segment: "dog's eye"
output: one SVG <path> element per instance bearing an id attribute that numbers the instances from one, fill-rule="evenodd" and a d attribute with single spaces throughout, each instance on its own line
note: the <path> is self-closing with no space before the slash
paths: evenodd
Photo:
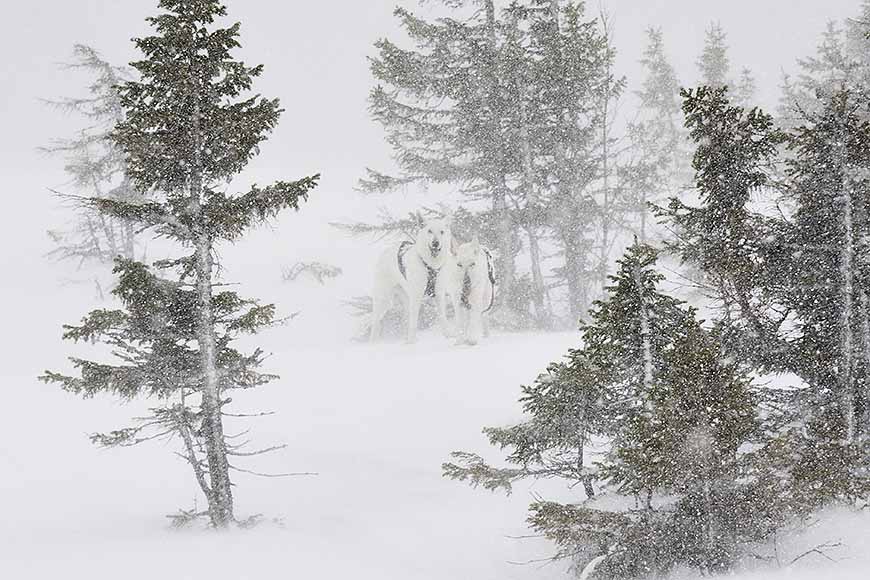
<path id="1" fill-rule="evenodd" d="M 463 267 L 462 263 L 459 263 L 458 261 L 457 266 L 458 268 L 462 268 Z"/>
<path id="2" fill-rule="evenodd" d="M 443 235 L 445 233 L 444 230 L 441 230 L 440 234 Z"/>

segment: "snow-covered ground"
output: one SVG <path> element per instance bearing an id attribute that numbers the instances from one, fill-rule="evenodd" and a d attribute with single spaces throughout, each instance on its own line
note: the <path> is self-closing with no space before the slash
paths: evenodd
<path id="1" fill-rule="evenodd" d="M 238 474 L 236 495 L 239 516 L 261 513 L 282 523 L 265 523 L 253 530 L 223 533 L 169 530 L 164 514 L 193 505 L 197 491 L 184 463 L 172 454 L 173 444 L 153 443 L 135 449 L 97 450 L 87 441 L 86 433 L 122 425 L 141 408 L 140 403 L 120 404 L 107 398 L 85 401 L 36 382 L 32 376 L 6 377 L 5 388 L 15 391 L 14 405 L 5 404 L 0 429 L 0 577 L 14 579 L 73 578 L 186 579 L 349 578 L 372 579 L 553 579 L 566 577 L 564 565 L 520 564 L 546 557 L 552 548 L 543 540 L 526 538 L 525 509 L 533 493 L 557 494 L 564 499 L 572 493 L 549 484 L 520 485 L 511 497 L 472 489 L 441 477 L 440 465 L 452 450 L 476 450 L 495 458 L 480 432 L 481 426 L 506 424 L 519 419 L 518 387 L 577 342 L 576 333 L 497 335 L 477 348 L 455 347 L 439 336 L 425 334 L 418 344 L 358 344 L 346 340 L 352 326 L 338 303 L 343 289 L 304 283 L 270 286 L 309 304 L 292 324 L 268 332 L 257 341 L 274 354 L 269 366 L 284 376 L 269 387 L 235 396 L 235 411 L 275 410 L 275 416 L 250 420 L 253 441 L 260 444 L 287 443 L 288 449 L 244 464 L 265 471 L 311 471 L 319 475 L 269 480 Z M 843 541 L 847 546 L 830 552 L 834 558 L 849 558 L 836 564 L 811 554 L 793 570 L 747 576 L 751 578 L 867 578 L 870 516 L 842 515 L 824 522 L 805 537 L 784 546 L 783 560 L 817 543 Z M 60 358 L 66 351 L 47 335 L 44 349 Z"/>
<path id="2" fill-rule="evenodd" d="M 545 557 L 549 547 L 539 541 L 509 539 L 527 533 L 523 524 L 528 492 L 521 491 L 510 498 L 474 490 L 441 478 L 440 465 L 455 449 L 485 449 L 480 427 L 516 420 L 518 386 L 571 344 L 573 336 L 501 336 L 478 348 L 455 348 L 439 337 L 426 336 L 413 348 L 399 343 L 374 346 L 345 343 L 330 347 L 282 343 L 288 329 L 280 329 L 267 338 L 275 355 L 273 367 L 285 377 L 259 392 L 236 396 L 235 411 L 276 410 L 275 416 L 249 420 L 256 443 L 288 443 L 288 449 L 244 464 L 266 471 L 312 471 L 316 476 L 271 480 L 238 474 L 237 503 L 239 515 L 259 513 L 283 519 L 282 524 L 226 534 L 168 531 L 164 513 L 193 506 L 196 491 L 184 462 L 172 455 L 173 443 L 106 451 L 91 447 L 84 434 L 121 425 L 141 407 L 138 403 L 122 405 L 107 399 L 84 401 L 21 377 L 32 386 L 3 420 L 0 493 L 4 506 L 0 534 L 0 567 L 4 578 L 110 578 L 123 571 L 126 578 L 279 578 L 300 574 L 308 578 L 560 578 L 557 567 L 518 566 L 509 562 Z"/>
<path id="3" fill-rule="evenodd" d="M 302 311 L 293 321 L 251 339 L 273 355 L 265 366 L 283 377 L 269 386 L 234 395 L 233 412 L 275 411 L 276 415 L 230 424 L 231 431 L 250 427 L 253 445 L 288 444 L 285 450 L 245 462 L 242 466 L 270 472 L 317 472 L 316 476 L 269 479 L 237 474 L 237 515 L 261 514 L 281 521 L 223 534 L 170 530 L 165 514 L 202 504 L 187 466 L 173 454 L 175 442 L 154 442 L 132 449 L 101 450 L 88 443 L 87 434 L 123 426 L 148 404 L 101 398 L 83 400 L 35 380 L 44 369 L 64 370 L 66 355 L 94 353 L 94 346 L 62 344 L 59 327 L 99 305 L 91 285 L 59 285 L 59 279 L 83 275 L 52 266 L 39 257 L 46 245 L 35 233 L 21 244 L 21 253 L 7 254 L 5 285 L 5 332 L 1 333 L 3 403 L 0 409 L 0 578 L 17 580 L 65 578 L 150 580 L 156 578 L 229 580 L 282 578 L 387 580 L 400 579 L 548 580 L 566 578 L 566 565 L 536 563 L 552 554 L 547 541 L 529 537 L 524 517 L 533 493 L 555 499 L 581 498 L 581 492 L 550 482 L 519 484 L 510 498 L 443 479 L 440 466 L 454 450 L 478 451 L 494 461 L 500 458 L 481 435 L 481 428 L 520 420 L 519 388 L 578 342 L 578 334 L 497 334 L 477 347 L 458 347 L 429 332 L 413 347 L 396 341 L 373 345 L 351 342 L 357 322 L 342 301 L 368 291 L 370 267 L 381 245 L 340 235 L 323 223 L 336 219 L 333 199 L 323 196 L 297 215 L 289 215 L 239 244 L 220 248 L 227 281 L 243 281 L 241 292 L 276 302 L 284 313 Z M 829 551 L 837 564 L 811 553 L 790 570 L 749 573 L 748 578 L 763 580 L 863 579 L 870 564 L 870 514 L 828 516 L 806 536 L 782 543 L 782 562 L 819 543 L 842 542 L 844 547 Z M 311 280 L 281 283 L 281 266 L 315 258 L 343 268 L 343 276 L 322 286 Z"/>

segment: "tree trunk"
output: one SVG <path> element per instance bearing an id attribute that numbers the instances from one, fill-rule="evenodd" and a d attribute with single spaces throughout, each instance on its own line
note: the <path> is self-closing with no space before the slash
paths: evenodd
<path id="1" fill-rule="evenodd" d="M 529 241 L 530 258 L 533 289 L 533 300 L 538 326 L 542 329 L 548 330 L 552 328 L 552 316 L 549 310 L 546 300 L 546 290 L 541 265 L 541 260 L 539 243 L 537 233 L 533 228 L 528 228 L 527 233 Z"/>
<path id="2" fill-rule="evenodd" d="M 567 286 L 570 315 L 578 322 L 585 313 L 587 305 L 582 279 L 583 270 L 581 260 L 581 253 L 576 232 L 572 230 L 563 228 L 560 236 L 564 250 L 564 268 L 563 275 Z"/>
<path id="3" fill-rule="evenodd" d="M 220 394 L 220 381 L 216 359 L 216 341 L 212 308 L 212 297 L 211 278 L 213 267 L 211 252 L 211 243 L 206 235 L 201 235 L 196 249 L 197 291 L 200 313 L 197 330 L 197 338 L 203 377 L 202 398 L 206 451 L 212 495 L 209 499 L 209 511 L 212 524 L 216 527 L 225 527 L 233 521 L 233 503 L 226 448 L 222 422 L 222 412 Z"/>
<path id="4" fill-rule="evenodd" d="M 640 222 L 640 226 L 639 241 L 642 243 L 646 243 L 647 238 L 646 234 L 647 210 L 648 212 L 647 203 L 647 195 L 645 189 L 641 193 Z"/>
<path id="5" fill-rule="evenodd" d="M 199 106 L 197 101 L 193 115 L 193 159 L 190 186 L 190 195 L 196 218 L 197 225 L 195 254 L 197 299 L 199 312 L 196 331 L 202 376 L 202 396 L 203 428 L 210 483 L 209 512 L 212 525 L 219 528 L 226 527 L 234 521 L 233 502 L 225 437 L 222 424 L 222 410 L 220 380 L 217 364 L 217 353 L 216 336 L 212 306 L 212 276 L 213 272 L 212 241 L 207 231 L 203 216 L 204 194 L 201 169 L 201 141 L 199 117 Z"/>
<path id="6" fill-rule="evenodd" d="M 610 226 L 610 217 L 609 164 L 609 134 L 608 127 L 609 105 L 609 94 L 605 94 L 603 105 L 602 132 L 602 173 L 603 177 L 602 202 L 600 210 L 601 227 L 600 231 L 599 268 L 600 290 L 602 296 L 607 285 L 607 279 L 609 264 Z M 609 92 L 609 87 L 605 90 Z"/>
<path id="7" fill-rule="evenodd" d="M 870 299 L 864 290 L 860 288 L 859 293 L 861 305 L 861 335 L 863 351 L 863 373 L 862 389 L 858 394 L 856 404 L 856 415 L 859 420 L 857 420 L 856 437 L 861 438 L 867 437 L 868 429 L 866 425 L 867 409 L 868 402 L 870 402 L 870 384 L 868 384 L 868 376 L 870 376 Z"/>
<path id="8" fill-rule="evenodd" d="M 126 221 L 123 226 L 124 230 L 124 239 L 125 257 L 130 260 L 136 260 L 135 243 L 135 231 L 132 222 Z"/>
<path id="9" fill-rule="evenodd" d="M 601 226 L 600 231 L 599 271 L 600 285 L 600 294 L 604 296 L 609 270 L 610 246 L 612 242 L 610 235 L 612 215 L 612 203 L 610 187 L 610 150 L 609 146 L 610 126 L 609 122 L 610 110 L 610 104 L 612 96 L 610 82 L 611 69 L 608 64 L 608 75 L 602 98 L 601 140 L 602 150 L 602 203 L 600 209 Z M 611 36 L 608 24 L 608 20 L 604 14 L 602 18 L 603 32 L 609 49 L 611 45 Z"/>
<path id="10" fill-rule="evenodd" d="M 189 419 L 188 414 L 188 409 L 185 389 L 181 388 L 180 416 L 176 419 L 177 423 L 177 429 L 180 435 L 185 448 L 186 457 L 193 471 L 198 484 L 203 493 L 209 500 L 209 505 L 211 505 L 212 490 L 210 488 L 205 474 L 197 454 L 192 432 L 194 428 Z"/>
<path id="11" fill-rule="evenodd" d="M 842 282 L 841 349 L 841 365 L 840 374 L 842 410 L 845 424 L 845 436 L 846 442 L 854 442 L 855 432 L 855 388 L 854 371 L 853 308 L 853 299 L 854 283 L 853 279 L 854 253 L 852 199 L 849 185 L 844 183 L 842 195 L 843 203 L 842 224 L 845 238 L 841 248 L 840 267 Z"/>
<path id="12" fill-rule="evenodd" d="M 123 238 L 125 257 L 130 260 L 136 260 L 135 243 L 135 231 L 134 224 L 130 221 L 125 221 L 123 225 Z M 122 189 L 125 193 L 125 197 L 129 198 L 129 193 L 133 188 L 133 187 L 128 178 L 124 178 Z"/>
<path id="13" fill-rule="evenodd" d="M 643 377 L 642 376 L 643 393 L 642 397 L 645 408 L 648 412 L 652 411 L 651 403 L 649 397 L 652 388 L 653 380 L 653 370 L 651 344 L 651 335 L 649 321 L 649 314 L 644 299 L 641 273 L 639 266 L 634 268 L 633 275 L 638 294 L 638 299 L 640 303 L 640 334 L 642 349 Z"/>
<path id="14" fill-rule="evenodd" d="M 494 173 L 491 178 L 492 194 L 493 198 L 492 207 L 496 225 L 496 233 L 499 257 L 499 305 L 502 310 L 511 309 L 509 301 L 514 293 L 516 274 L 513 246 L 513 230 L 511 217 L 508 205 L 506 179 L 498 160 L 490 160 L 494 168 Z M 492 59 L 488 77 L 488 106 L 492 124 L 491 131 L 493 138 L 501 133 L 497 118 L 496 97 L 498 90 L 498 80 L 496 67 L 498 56 L 497 52 L 495 7 L 493 0 L 485 0 L 485 6 L 488 49 Z"/>
<path id="15" fill-rule="evenodd" d="M 534 304 L 537 321 L 540 328 L 547 329 L 551 328 L 551 316 L 547 309 L 545 302 L 545 288 L 541 265 L 541 261 L 536 224 L 537 216 L 540 209 L 534 176 L 532 151 L 528 128 L 528 124 L 525 89 L 517 83 L 517 92 L 520 97 L 520 134 L 523 162 L 523 169 L 526 192 L 526 210 L 533 214 L 526 228 L 529 242 L 532 282 L 532 299 Z"/>
<path id="16" fill-rule="evenodd" d="M 584 473 L 585 469 L 585 453 L 586 431 L 584 427 L 582 434 L 580 443 L 578 447 L 578 453 L 577 468 L 581 475 L 580 475 L 584 487 L 584 491 L 588 499 L 594 498 L 595 493 L 591 477 Z"/>
<path id="17" fill-rule="evenodd" d="M 496 235 L 498 242 L 499 263 L 498 272 L 499 278 L 498 282 L 499 304 L 500 309 L 513 309 L 510 300 L 515 293 L 516 267 L 514 257 L 513 231 L 506 196 L 506 186 L 502 184 L 497 186 L 493 194 L 493 211 L 496 221 Z"/>

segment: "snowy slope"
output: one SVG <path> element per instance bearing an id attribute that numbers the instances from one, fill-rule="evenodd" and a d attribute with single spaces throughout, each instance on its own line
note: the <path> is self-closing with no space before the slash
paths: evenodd
<path id="1" fill-rule="evenodd" d="M 442 479 L 439 467 L 452 450 L 478 451 L 494 461 L 499 457 L 486 443 L 480 428 L 519 420 L 518 389 L 577 342 L 577 333 L 496 335 L 478 347 L 456 347 L 438 335 L 426 334 L 413 347 L 392 341 L 376 345 L 351 343 L 355 323 L 342 301 L 368 291 L 371 264 L 381 245 L 338 235 L 323 222 L 339 219 L 336 196 L 326 193 L 298 215 L 290 215 L 239 244 L 220 248 L 227 281 L 243 281 L 242 292 L 276 302 L 284 313 L 302 311 L 295 320 L 251 340 L 273 354 L 265 366 L 283 377 L 265 388 L 234 395 L 233 412 L 275 410 L 275 415 L 228 426 L 237 432 L 250 426 L 253 445 L 288 444 L 287 450 L 245 462 L 243 466 L 269 472 L 316 472 L 318 476 L 269 479 L 237 474 L 237 513 L 241 516 L 260 513 L 283 522 L 225 534 L 168 530 L 164 515 L 194 505 L 197 490 L 185 464 L 172 453 L 175 443 L 150 443 L 135 449 L 100 450 L 88 443 L 87 434 L 126 425 L 146 403 L 121 404 L 107 397 L 85 401 L 34 380 L 44 368 L 61 370 L 69 353 L 94 353 L 92 345 L 67 346 L 60 341 L 60 324 L 74 321 L 97 303 L 90 286 L 58 286 L 63 271 L 48 266 L 36 251 L 15 255 L 4 290 L 9 303 L 0 345 L 9 354 L 0 375 L 9 394 L 0 411 L 0 578 L 17 580 L 57 578 L 199 579 L 229 580 L 298 577 L 303 578 L 533 580 L 566 578 L 564 564 L 517 564 L 546 558 L 552 550 L 545 540 L 526 537 L 525 511 L 533 493 L 560 500 L 580 499 L 581 492 L 549 482 L 519 485 L 510 498 Z M 752 576 L 765 579 L 866 578 L 870 516 L 833 518 L 783 549 L 783 561 L 818 543 L 842 540 L 848 546 L 831 554 L 848 560 L 834 564 L 814 555 L 801 560 L 795 570 Z M 291 284 L 281 283 L 281 268 L 298 260 L 321 260 L 342 267 L 344 275 L 323 287 L 308 279 Z"/>
<path id="2" fill-rule="evenodd" d="M 22 400 L 22 409 L 41 409 L 51 420 L 36 419 L 30 412 L 6 414 L 2 428 L 2 489 L 4 518 L 0 524 L 0 558 L 4 578 L 113 578 L 122 571 L 125 578 L 226 579 L 303 577 L 307 578 L 418 579 L 545 579 L 565 577 L 562 565 L 515 564 L 546 557 L 550 548 L 543 540 L 511 538 L 528 534 L 523 523 L 530 492 L 570 494 L 544 486 L 521 486 L 511 498 L 471 489 L 440 477 L 440 463 L 455 449 L 488 451 L 479 428 L 518 419 L 517 388 L 576 341 L 573 334 L 498 336 L 477 348 L 455 348 L 439 336 L 427 335 L 415 346 L 393 343 L 372 346 L 326 340 L 328 331 L 315 336 L 303 317 L 297 326 L 277 329 L 264 338 L 284 379 L 258 392 L 236 397 L 236 410 L 276 409 L 276 416 L 253 420 L 253 438 L 261 444 L 287 442 L 288 450 L 248 463 L 266 471 L 316 471 L 318 476 L 271 480 L 237 475 L 238 513 L 283 518 L 282 526 L 265 524 L 254 530 L 223 534 L 168 531 L 162 515 L 193 504 L 194 486 L 183 463 L 171 455 L 172 444 L 154 444 L 131 450 L 99 451 L 88 444 L 84 433 L 124 423 L 140 407 L 104 400 L 82 401 L 47 387 L 34 386 Z M 849 516 L 838 520 L 845 528 L 825 524 L 800 541 L 806 545 L 843 539 L 851 545 L 832 554 L 853 560 L 836 566 L 819 558 L 805 558 L 798 570 L 751 578 L 865 578 L 856 562 L 866 564 L 868 519 Z"/>
<path id="3" fill-rule="evenodd" d="M 261 513 L 283 519 L 283 527 L 267 525 L 254 531 L 218 536 L 206 533 L 168 532 L 162 514 L 192 505 L 194 489 L 183 463 L 171 455 L 172 445 L 156 444 L 132 450 L 100 451 L 87 444 L 85 432 L 122 423 L 138 407 L 101 400 L 84 402 L 44 387 L 29 393 L 29 408 L 64 408 L 49 425 L 22 415 L 4 423 L 4 440 L 20 442 L 2 454 L 4 476 L 2 495 L 8 502 L 0 529 L 0 558 L 7 578 L 50 578 L 62 573 L 77 577 L 102 578 L 124 569 L 133 577 L 201 578 L 207 569 L 213 578 L 277 578 L 292 570 L 314 578 L 335 578 L 349 573 L 358 578 L 557 578 L 556 569 L 513 565 L 507 562 L 546 556 L 548 547 L 538 542 L 506 538 L 522 534 L 526 492 L 508 498 L 472 490 L 440 477 L 440 464 L 453 449 L 484 449 L 480 426 L 515 420 L 518 381 L 533 377 L 536 371 L 570 344 L 572 336 L 556 335 L 547 337 L 503 336 L 478 349 L 455 349 L 438 337 L 428 336 L 413 348 L 402 344 L 293 347 L 276 359 L 287 378 L 258 393 L 238 398 L 236 410 L 272 408 L 279 414 L 253 422 L 255 440 L 262 443 L 287 442 L 287 451 L 247 463 L 267 471 L 316 471 L 318 476 L 265 480 L 239 474 L 237 496 L 239 514 Z"/>
<path id="4" fill-rule="evenodd" d="M 367 292 L 370 265 L 380 245 L 336 235 L 322 223 L 332 218 L 327 203 L 314 202 L 306 212 L 286 218 L 244 242 L 220 249 L 227 280 L 244 280 L 243 291 L 277 303 L 285 313 L 302 311 L 290 324 L 270 330 L 252 341 L 273 354 L 266 367 L 283 377 L 267 387 L 234 395 L 233 412 L 275 410 L 276 415 L 228 425 L 232 431 L 250 427 L 253 445 L 288 444 L 287 450 L 245 462 L 243 466 L 270 472 L 317 472 L 317 476 L 270 479 L 237 474 L 237 513 L 241 516 L 260 513 L 283 522 L 225 534 L 169 530 L 164 515 L 194 505 L 196 488 L 183 462 L 172 454 L 174 442 L 147 444 L 135 449 L 99 450 L 88 442 L 87 433 L 123 426 L 144 407 L 142 402 L 123 404 L 105 397 L 84 401 L 34 380 L 44 368 L 62 369 L 69 353 L 94 353 L 91 345 L 67 346 L 59 341 L 60 323 L 74 321 L 96 303 L 90 286 L 57 286 L 58 273 L 36 259 L 18 267 L 31 275 L 12 278 L 4 289 L 20 307 L 8 309 L 6 323 L 15 331 L 0 335 L 5 352 L 17 353 L 3 365 L 4 387 L 15 393 L 0 410 L 0 577 L 19 580 L 64 577 L 94 580 L 156 578 L 234 580 L 254 578 L 464 579 L 486 580 L 566 578 L 564 564 L 517 564 L 546 558 L 552 551 L 546 540 L 526 538 L 525 511 L 533 493 L 558 500 L 579 499 L 581 493 L 550 482 L 520 485 L 510 498 L 442 479 L 439 467 L 452 450 L 477 451 L 496 461 L 480 431 L 483 426 L 508 424 L 519 419 L 518 388 L 577 343 L 577 333 L 496 335 L 478 347 L 456 347 L 438 335 L 426 334 L 412 347 L 395 341 L 374 345 L 351 343 L 355 323 L 341 301 Z M 803 559 L 795 569 L 751 578 L 865 578 L 870 517 L 835 517 L 783 549 L 783 561 L 817 543 L 842 540 L 848 546 L 831 554 L 848 560 L 834 564 L 814 555 Z M 324 287 L 306 279 L 289 285 L 280 282 L 280 266 L 314 258 L 341 266 L 345 275 Z"/>

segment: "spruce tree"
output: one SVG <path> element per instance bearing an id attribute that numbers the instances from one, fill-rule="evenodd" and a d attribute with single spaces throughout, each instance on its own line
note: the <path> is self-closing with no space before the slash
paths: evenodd
<path id="1" fill-rule="evenodd" d="M 130 221 L 176 243 L 187 253 L 154 264 L 154 269 L 128 260 L 118 262 L 119 285 L 115 292 L 125 309 L 93 312 L 78 326 L 65 327 L 65 339 L 99 339 L 113 346 L 119 362 L 111 365 L 73 358 L 79 377 L 47 372 L 44 379 L 85 396 L 104 391 L 124 397 L 155 396 L 167 402 L 144 425 L 157 428 L 157 435 L 181 433 L 187 458 L 208 501 L 208 515 L 214 527 L 226 527 L 235 521 L 231 475 L 230 456 L 246 454 L 231 447 L 223 426 L 228 389 L 258 386 L 273 377 L 256 372 L 263 353 L 244 355 L 229 345 L 239 332 L 252 332 L 275 321 L 275 307 L 240 298 L 235 292 L 217 290 L 215 247 L 219 242 L 237 240 L 250 228 L 289 208 L 297 209 L 319 177 L 252 188 L 239 196 L 225 192 L 227 183 L 244 168 L 277 123 L 282 111 L 278 100 L 248 95 L 263 66 L 249 67 L 231 55 L 239 45 L 239 23 L 224 28 L 217 22 L 227 14 L 219 0 L 159 0 L 160 14 L 148 19 L 155 34 L 134 40 L 144 59 L 130 64 L 140 76 L 119 86 L 125 117 L 110 137 L 125 153 L 127 174 L 138 191 L 152 193 L 151 201 L 138 203 L 102 197 L 89 198 L 89 205 L 110 217 Z M 99 444 L 122 445 L 143 441 L 138 427 L 94 437 Z"/>
<path id="2" fill-rule="evenodd" d="M 674 197 L 666 210 L 658 210 L 659 215 L 668 219 L 674 225 L 674 238 L 668 245 L 687 264 L 699 269 L 703 278 L 698 281 L 709 288 L 721 309 L 727 331 L 724 339 L 743 356 L 747 357 L 768 370 L 783 370 L 782 343 L 778 339 L 779 327 L 785 322 L 775 309 L 771 292 L 764 296 L 755 290 L 776 285 L 776 276 L 769 268 L 771 256 L 777 253 L 776 246 L 768 243 L 778 230 L 776 221 L 751 211 L 749 204 L 754 193 L 770 185 L 779 149 L 786 137 L 775 125 L 771 116 L 756 108 L 747 111 L 730 103 L 727 88 L 713 89 L 703 87 L 683 92 L 686 125 L 697 146 L 693 160 L 696 187 L 700 197 L 700 205 L 692 208 Z"/>
<path id="3" fill-rule="evenodd" d="M 524 387 L 523 406 L 530 419 L 517 426 L 484 430 L 493 445 L 510 451 L 507 461 L 515 467 L 490 467 L 476 454 L 454 453 L 457 462 L 443 465 L 446 476 L 490 489 L 510 489 L 517 479 L 545 477 L 563 479 L 570 488 L 582 482 L 589 498 L 583 503 L 561 503 L 539 499 L 530 506 L 529 525 L 557 544 L 557 557 L 571 558 L 577 567 L 597 578 L 633 578 L 665 573 L 680 564 L 710 572 L 729 568 L 742 554 L 741 545 L 766 537 L 780 522 L 764 507 L 769 497 L 762 493 L 761 478 L 749 469 L 742 447 L 751 442 L 764 448 L 755 398 L 743 368 L 722 358 L 722 347 L 715 335 L 702 328 L 693 311 L 657 289 L 663 278 L 654 268 L 657 253 L 647 245 L 634 245 L 621 260 L 606 299 L 596 304 L 590 323 L 582 328 L 583 346 L 570 352 L 566 362 L 551 365 L 532 387 Z M 584 451 L 591 441 L 606 442 L 610 450 L 590 467 Z M 614 497 L 634 498 L 633 502 L 613 501 Z M 590 491 L 596 484 L 600 492 L 594 496 Z"/>
<path id="4" fill-rule="evenodd" d="M 544 222 L 558 245 L 563 264 L 554 270 L 555 277 L 567 290 L 569 320 L 572 325 L 586 313 L 592 297 L 600 291 L 600 283 L 593 276 L 603 274 L 609 265 L 607 255 L 615 232 L 620 229 L 624 216 L 623 192 L 613 183 L 616 168 L 612 130 L 614 104 L 622 93 L 625 83 L 612 72 L 615 52 L 607 35 L 606 22 L 588 18 L 584 3 L 532 0 L 514 5 L 513 12 L 519 14 L 519 28 L 529 31 L 520 40 L 525 49 L 519 52 L 525 66 L 527 129 L 519 134 L 529 136 L 529 167 L 534 169 L 542 191 L 537 197 L 543 207 L 531 217 Z"/>
<path id="5" fill-rule="evenodd" d="M 745 67 L 741 71 L 740 77 L 736 85 L 734 100 L 735 104 L 746 110 L 749 110 L 756 106 L 757 92 L 757 83 L 750 69 Z"/>
<path id="6" fill-rule="evenodd" d="M 700 85 L 715 88 L 721 88 L 730 85 L 730 63 L 728 55 L 728 47 L 726 43 L 727 36 L 719 23 L 711 23 L 706 32 L 704 47 L 701 55 L 697 61 L 697 65 L 701 75 Z"/>
<path id="7" fill-rule="evenodd" d="M 734 363 L 723 363 L 719 343 L 695 321 L 689 319 L 663 359 L 662 370 L 648 393 L 648 411 L 631 417 L 602 468 L 604 474 L 622 493 L 643 498 L 649 511 L 653 511 L 653 498 L 656 493 L 674 494 L 679 498 L 673 508 L 673 515 L 649 514 L 650 518 L 670 518 L 665 524 L 674 536 L 668 540 L 676 552 L 670 556 L 708 572 L 725 570 L 736 560 L 738 544 L 746 539 L 741 526 L 751 527 L 752 521 L 740 521 L 748 508 L 740 503 L 747 500 L 735 478 L 739 476 L 737 449 L 757 433 L 755 402 L 744 374 Z"/>
<path id="8" fill-rule="evenodd" d="M 513 447 L 517 450 L 508 460 L 523 466 L 517 471 L 484 468 L 477 456 L 459 453 L 469 470 L 453 465 L 449 466 L 448 473 L 455 478 L 471 477 L 475 483 L 490 488 L 509 488 L 510 480 L 521 477 L 549 474 L 583 482 L 589 496 L 594 495 L 590 486 L 592 472 L 583 460 L 585 446 L 592 437 L 614 437 L 635 401 L 641 401 L 652 387 L 656 374 L 663 370 L 663 355 L 685 323 L 687 314 L 681 309 L 679 302 L 657 291 L 656 286 L 664 278 L 652 269 L 657 253 L 649 246 L 638 244 L 629 249 L 612 280 L 607 300 L 597 302 L 590 314 L 591 322 L 581 326 L 584 347 L 569 352 L 566 363 L 552 364 L 531 387 L 524 387 L 522 402 L 531 419 L 528 423 L 506 429 L 486 429 L 491 442 L 501 448 Z"/>
<path id="9" fill-rule="evenodd" d="M 786 76 L 783 81 L 782 92 L 778 114 L 781 124 L 786 128 L 796 128 L 803 124 L 805 113 L 818 113 L 820 104 L 819 95 L 830 97 L 833 91 L 853 86 L 855 77 L 854 62 L 846 52 L 843 30 L 835 22 L 829 22 L 823 34 L 815 55 L 798 60 L 798 74 L 794 77 Z"/>
<path id="10" fill-rule="evenodd" d="M 685 93 L 687 121 L 697 145 L 695 166 L 702 205 L 692 208 L 673 200 L 666 215 L 675 226 L 676 239 L 670 246 L 687 263 L 696 266 L 705 276 L 722 310 L 715 323 L 729 354 L 751 363 L 758 372 L 792 373 L 802 379 L 805 388 L 791 392 L 764 391 L 765 402 L 780 415 L 780 427 L 766 434 L 784 456 L 767 458 L 789 475 L 782 482 L 793 500 L 788 510 L 802 514 L 828 502 L 858 498 L 868 488 L 862 465 L 866 398 L 867 347 L 870 335 L 864 272 L 867 219 L 865 206 L 868 128 L 861 108 L 848 91 L 836 93 L 810 108 L 801 127 L 787 134 L 775 127 L 770 116 L 756 109 L 747 112 L 728 103 L 725 92 L 702 89 Z M 749 204 L 752 195 L 777 199 L 790 213 L 775 217 L 754 212 Z M 782 143 L 791 149 L 785 176 L 774 191 L 772 179 Z"/>
<path id="11" fill-rule="evenodd" d="M 870 230 L 870 207 L 866 204 L 870 187 L 870 124 L 862 118 L 867 112 L 849 91 L 842 91 L 825 100 L 822 111 L 807 118 L 807 123 L 792 134 L 789 144 L 794 156 L 789 162 L 790 197 L 797 209 L 781 240 L 782 246 L 801 250 L 786 254 L 783 272 L 790 277 L 782 295 L 795 313 L 799 333 L 792 343 L 798 355 L 793 362 L 795 370 L 810 386 L 813 404 L 807 418 L 802 461 L 796 466 L 797 476 L 816 503 L 839 498 L 853 498 L 867 491 L 868 481 L 860 465 L 867 457 L 858 451 L 867 435 L 868 373 L 870 369 L 870 281 L 867 277 L 868 248 L 867 241 Z"/>
<path id="12" fill-rule="evenodd" d="M 677 195 L 689 182 L 688 176 L 690 155 L 684 143 L 687 139 L 682 124 L 680 88 L 674 69 L 667 59 L 661 29 L 647 29 L 648 43 L 641 60 L 645 75 L 641 89 L 636 93 L 640 100 L 639 118 L 630 128 L 634 153 L 637 160 L 634 165 L 635 195 L 640 217 L 638 231 L 640 241 L 645 242 L 648 235 L 648 204 L 658 202 L 660 197 Z"/>

